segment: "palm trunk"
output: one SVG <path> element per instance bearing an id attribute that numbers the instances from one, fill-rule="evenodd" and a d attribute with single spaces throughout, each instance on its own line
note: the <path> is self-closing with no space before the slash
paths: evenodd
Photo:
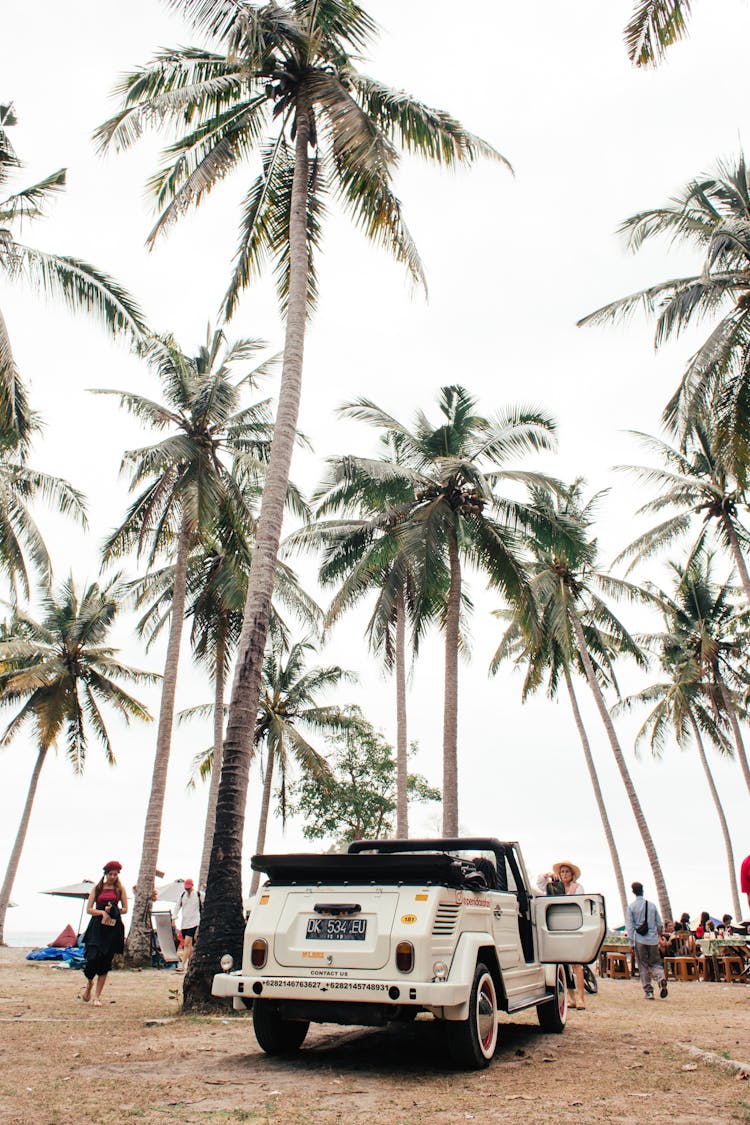
<path id="1" fill-rule="evenodd" d="M 272 781 L 275 762 L 274 749 L 269 745 L 268 749 L 261 808 L 260 812 L 256 845 L 256 854 L 263 854 L 265 843 L 272 787 Z M 250 888 L 250 895 L 257 893 L 261 872 L 254 871 L 252 877 Z"/>
<path id="2" fill-rule="evenodd" d="M 450 582 L 447 602 L 445 636 L 444 720 L 443 727 L 443 835 L 455 838 L 458 834 L 458 795 L 457 738 L 459 620 L 461 596 L 461 572 L 457 538 L 454 530 L 449 533 L 448 547 L 450 574 Z"/>
<path id="3" fill-rule="evenodd" d="M 16 387 L 17 373 L 10 340 L 5 320 L 0 310 L 0 397 L 2 401 L 2 416 L 0 420 L 1 427 L 18 434 L 18 422 L 16 396 Z"/>
<path id="4" fill-rule="evenodd" d="M 222 954 L 229 952 L 239 963 L 245 926 L 242 904 L 242 847 L 250 765 L 264 651 L 271 609 L 276 563 L 299 410 L 308 291 L 307 202 L 309 179 L 309 110 L 300 105 L 296 120 L 295 162 L 290 213 L 290 278 L 283 364 L 277 414 L 250 573 L 228 721 L 206 898 L 201 920 L 201 936 L 184 983 L 183 1000 L 186 1010 L 211 1005 L 211 984 Z"/>
<path id="5" fill-rule="evenodd" d="M 564 674 L 576 725 L 581 742 L 595 798 L 609 850 L 623 913 L 623 921 L 626 917 L 628 901 L 620 861 L 611 826 L 602 793 L 588 738 L 579 709 L 569 668 L 565 667 Z"/>
<path id="6" fill-rule="evenodd" d="M 750 770 L 742 736 L 737 718 L 735 707 L 726 684 L 719 675 L 717 681 L 725 708 L 733 733 L 737 754 L 748 791 L 750 792 Z"/>
<path id="7" fill-rule="evenodd" d="M 133 918 L 126 945 L 125 955 L 127 963 L 134 966 L 150 963 L 151 911 L 155 883 L 172 734 L 179 658 L 185 611 L 187 565 L 192 535 L 187 516 L 183 514 L 179 535 L 172 596 L 170 632 L 165 663 L 155 756 L 150 793 L 146 816 L 142 852 L 133 908 Z"/>
<path id="8" fill-rule="evenodd" d="M 27 832 L 31 813 L 41 771 L 49 747 L 39 747 L 27 794 L 21 819 L 0 894 L 0 946 L 5 945 L 4 934 L 5 919 Z"/>
<path id="9" fill-rule="evenodd" d="M 742 913 L 735 875 L 736 869 L 731 840 L 726 819 L 723 808 L 709 765 L 698 726 L 692 714 L 690 714 L 690 721 L 701 762 L 720 823 L 726 852 L 734 919 L 739 922 L 742 917 Z"/>
<path id="10" fill-rule="evenodd" d="M 405 660 L 405 604 L 403 591 L 399 591 L 396 609 L 396 640 L 395 663 L 397 733 L 396 748 L 397 777 L 396 838 L 405 839 L 409 836 L 408 820 L 408 791 L 406 689 Z"/>
<path id="11" fill-rule="evenodd" d="M 587 679 L 605 728 L 646 852 L 651 867 L 661 914 L 663 919 L 672 919 L 672 912 L 665 882 L 658 857 L 648 825 L 633 783 L 608 710 L 596 677 L 580 620 L 576 613 L 572 612 L 571 617 L 579 653 L 583 663 Z"/>
<path id="12" fill-rule="evenodd" d="M 724 526 L 730 545 L 731 553 L 737 569 L 748 603 L 750 603 L 750 579 L 745 561 L 732 520 L 727 513 L 723 513 L 722 519 Z"/>
<path id="13" fill-rule="evenodd" d="M 204 838 L 199 875 L 199 888 L 203 889 L 207 880 L 211 848 L 214 835 L 217 801 L 220 781 L 223 751 L 224 707 L 224 694 L 225 674 L 224 670 L 225 640 L 223 633 L 219 636 L 215 667 L 213 760 L 204 833 Z"/>

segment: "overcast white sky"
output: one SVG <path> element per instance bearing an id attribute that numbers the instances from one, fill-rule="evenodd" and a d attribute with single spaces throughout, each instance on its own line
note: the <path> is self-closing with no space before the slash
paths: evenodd
<path id="1" fill-rule="evenodd" d="M 563 478 L 585 475 L 592 490 L 612 489 L 602 508 L 602 556 L 608 561 L 635 534 L 634 510 L 643 497 L 610 466 L 642 459 L 627 430 L 658 431 L 660 415 L 697 336 L 653 354 L 651 324 L 638 318 L 626 329 L 576 329 L 575 320 L 608 300 L 698 265 L 663 245 L 629 257 L 613 232 L 625 216 L 661 203 L 690 178 L 738 151 L 750 115 L 747 71 L 750 7 L 745 0 L 718 0 L 696 6 L 691 36 L 657 72 L 637 73 L 628 65 L 621 37 L 632 0 L 479 1 L 465 9 L 445 0 L 371 0 L 368 9 L 384 30 L 363 69 L 453 114 L 504 152 L 516 176 L 489 164 L 453 176 L 405 159 L 396 184 L 429 278 L 429 300 L 410 292 L 401 271 L 337 215 L 329 219 L 320 274 L 321 306 L 308 335 L 300 426 L 313 441 L 318 458 L 300 458 L 293 472 L 303 487 L 314 483 L 325 455 L 367 448 L 370 435 L 333 417 L 341 401 L 365 394 L 404 419 L 432 405 L 437 387 L 457 381 L 469 387 L 487 413 L 518 401 L 542 405 L 559 419 L 560 453 L 547 465 Z M 149 255 L 142 246 L 152 218 L 143 185 L 156 164 L 158 140 L 150 136 L 128 156 L 98 158 L 88 138 L 113 109 L 108 97 L 117 74 L 147 60 L 159 47 L 198 40 L 154 0 L 130 0 L 129 5 L 39 0 L 31 15 L 18 0 L 5 0 L 0 48 L 0 101 L 14 101 L 20 124 L 11 138 L 26 167 L 17 187 L 66 165 L 69 186 L 47 220 L 21 231 L 30 244 L 87 259 L 114 275 L 134 294 L 157 330 L 173 332 L 188 353 L 200 343 L 220 304 L 234 250 L 238 203 L 251 171 L 227 181 Z M 475 603 L 472 659 L 462 667 L 459 708 L 461 821 L 464 831 L 520 840 L 532 875 L 564 857 L 579 863 L 585 887 L 606 892 L 614 925 L 622 921 L 609 859 L 568 705 L 539 699 L 520 707 L 520 674 L 486 675 L 499 635 L 490 611 L 498 604 L 475 576 L 469 583 Z M 86 536 L 40 513 L 60 579 L 71 569 L 81 584 L 96 577 L 100 541 L 125 511 L 126 490 L 117 473 L 122 451 L 152 440 L 108 399 L 89 396 L 86 388 L 107 386 L 157 394 L 154 378 L 99 328 L 2 281 L 0 301 L 33 404 L 47 420 L 32 462 L 87 491 L 92 531 Z M 77 912 L 63 901 L 39 896 L 46 887 L 97 876 L 106 859 L 120 858 L 128 884 L 136 879 L 156 730 L 124 730 L 113 722 L 119 766 L 110 772 L 92 743 L 86 775 L 76 778 L 61 755 L 45 764 L 5 932 L 56 931 Z M 662 861 L 675 912 L 731 911 L 722 841 L 696 756 L 672 749 L 661 763 L 633 758 L 633 720 L 618 726 Z M 198 725 L 176 730 L 159 861 L 169 878 L 197 875 L 207 794 L 184 791 L 191 758 L 211 737 Z M 434 636 L 415 671 L 409 699 L 410 737 L 419 741 L 417 767 L 435 784 L 441 780 L 442 640 Z M 321 657 L 359 671 L 360 684 L 343 692 L 394 739 L 393 691 L 361 644 L 365 615 L 342 626 Z M 651 873 L 604 736 L 582 685 L 580 694 L 628 883 L 638 877 L 652 896 Z M 0 756 L 0 867 L 10 852 L 34 759 L 31 740 L 21 738 Z M 228 334 L 262 336 L 278 349 L 283 336 L 269 282 L 248 291 Z M 739 862 L 749 849 L 747 794 L 736 762 L 714 764 Z M 161 671 L 162 651 L 145 654 L 124 617 L 117 638 L 131 663 Z M 186 646 L 178 707 L 209 698 L 210 688 L 193 669 Z M 304 847 L 298 824 L 282 834 L 278 821 L 271 826 L 268 851 Z M 249 797 L 246 856 L 253 853 L 260 787 L 256 778 Z M 413 829 L 434 834 L 437 810 L 414 810 Z M 624 687 L 634 689 L 641 681 L 624 673 Z"/>

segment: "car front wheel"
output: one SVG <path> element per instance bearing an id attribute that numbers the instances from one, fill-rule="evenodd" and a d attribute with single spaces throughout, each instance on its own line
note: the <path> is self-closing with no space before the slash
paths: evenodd
<path id="1" fill-rule="evenodd" d="M 467 1020 L 446 1022 L 449 1049 L 453 1063 L 462 1068 L 479 1069 L 487 1067 L 492 1059 L 497 1045 L 498 1033 L 497 1017 L 498 1011 L 496 988 L 490 970 L 481 962 L 477 962 L 469 1005 L 469 1014 Z"/>

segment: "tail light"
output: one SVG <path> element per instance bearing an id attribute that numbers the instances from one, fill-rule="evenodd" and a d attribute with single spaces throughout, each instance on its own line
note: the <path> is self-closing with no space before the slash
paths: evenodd
<path id="1" fill-rule="evenodd" d="M 254 940 L 251 947 L 251 960 L 252 966 L 256 969 L 260 969 L 265 966 L 267 958 L 268 946 L 266 940 L 258 938 Z"/>
<path id="2" fill-rule="evenodd" d="M 396 965 L 399 971 L 406 973 L 411 972 L 414 966 L 414 948 L 411 942 L 403 941 L 398 943 L 396 950 Z"/>

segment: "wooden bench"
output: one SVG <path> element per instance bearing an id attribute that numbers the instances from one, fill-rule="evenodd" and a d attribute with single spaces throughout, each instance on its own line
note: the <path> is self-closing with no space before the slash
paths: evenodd
<path id="1" fill-rule="evenodd" d="M 701 976 L 701 966 L 698 958 L 693 956 L 679 956 L 669 957 L 664 957 L 664 968 L 666 976 L 677 981 L 682 981 L 699 980 Z"/>
<path id="2" fill-rule="evenodd" d="M 629 950 L 622 952 L 606 952 L 606 973 L 612 979 L 630 979 L 631 975 L 630 967 L 628 963 L 630 959 Z"/>
<path id="3" fill-rule="evenodd" d="M 728 955 L 726 956 L 717 956 L 716 960 L 718 965 L 718 979 L 728 982 L 736 981 L 743 982 L 745 966 L 741 957 L 737 955 Z"/>

